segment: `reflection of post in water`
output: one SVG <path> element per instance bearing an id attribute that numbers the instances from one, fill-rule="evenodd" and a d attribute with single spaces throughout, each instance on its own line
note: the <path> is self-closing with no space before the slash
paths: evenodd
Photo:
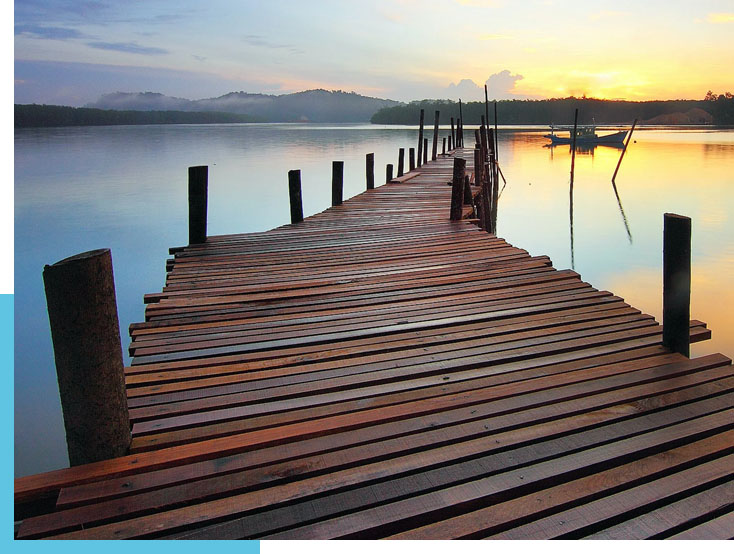
<path id="1" fill-rule="evenodd" d="M 572 153 L 570 177 L 569 200 L 570 239 L 571 257 L 571 263 L 572 269 L 575 269 L 573 227 L 573 195 L 574 173 L 575 156 L 578 113 L 578 107 L 575 111 L 573 132 L 571 149 Z"/>
<path id="2" fill-rule="evenodd" d="M 629 240 L 631 245 L 633 241 L 632 237 L 627 218 L 623 209 L 619 195 L 617 189 L 616 184 L 612 181 L 613 190 L 615 194 L 625 227 Z"/>
<path id="3" fill-rule="evenodd" d="M 574 250 L 574 244 L 573 221 L 573 176 L 570 181 L 569 194 L 569 211 L 570 233 L 570 243 L 571 261 L 571 265 L 572 269 L 575 269 Z"/>

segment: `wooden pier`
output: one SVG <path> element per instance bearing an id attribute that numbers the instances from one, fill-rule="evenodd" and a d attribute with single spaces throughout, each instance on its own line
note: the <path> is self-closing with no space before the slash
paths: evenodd
<path id="1" fill-rule="evenodd" d="M 570 270 L 555 270 L 546 256 L 534 256 L 479 228 L 466 206 L 459 221 L 449 220 L 453 158 L 461 155 L 472 173 L 474 150 L 460 148 L 299 223 L 260 233 L 209 237 L 205 243 L 175 250 L 163 292 L 146 295 L 146 322 L 131 325 L 131 366 L 125 369 L 132 438 L 130 455 L 15 480 L 17 538 L 106 539 L 110 538 L 273 539 L 378 538 L 732 538 L 734 534 L 734 375 L 730 360 L 721 354 L 689 359 L 662 346 L 660 325 L 610 292 L 595 289 Z M 691 321 L 691 341 L 711 336 L 703 322 Z"/>

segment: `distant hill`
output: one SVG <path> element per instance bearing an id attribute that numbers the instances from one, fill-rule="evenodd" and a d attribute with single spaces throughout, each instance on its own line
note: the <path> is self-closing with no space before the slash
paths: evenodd
<path id="1" fill-rule="evenodd" d="M 574 108 L 579 108 L 579 124 L 590 124 L 594 119 L 597 124 L 630 124 L 636 117 L 641 123 L 660 124 L 703 124 L 734 125 L 734 97 L 721 95 L 712 99 L 698 100 L 646 101 L 642 102 L 605 100 L 589 98 L 571 98 L 539 100 L 502 100 L 497 102 L 498 124 L 573 124 Z M 432 121 L 434 110 L 440 110 L 441 123 L 448 123 L 451 117 L 459 118 L 459 103 L 443 100 L 424 100 L 382 109 L 372 117 L 371 122 L 382 124 L 418 124 L 420 110 L 424 108 L 427 121 Z M 484 102 L 467 102 L 461 107 L 466 124 L 478 124 L 485 113 Z M 494 122 L 492 105 L 490 107 L 490 120 Z"/>
<path id="2" fill-rule="evenodd" d="M 258 119 L 248 115 L 219 112 L 192 112 L 165 110 L 145 111 L 121 110 L 107 110 L 48 105 L 23 105 L 15 104 L 14 109 L 14 128 L 107 125 L 179 124 L 247 123 L 260 121 Z"/>
<path id="3" fill-rule="evenodd" d="M 371 118 L 379 109 L 402 105 L 402 102 L 363 96 L 353 92 L 317 90 L 280 95 L 257 94 L 242 92 L 232 92 L 216 98 L 193 100 L 167 96 L 153 92 L 135 93 L 118 92 L 104 95 L 96 102 L 86 106 L 90 108 L 121 110 L 137 110 L 141 111 L 160 110 L 223 112 L 238 114 L 246 114 L 264 121 L 277 122 L 319 122 L 323 123 L 360 122 L 369 122 Z"/>

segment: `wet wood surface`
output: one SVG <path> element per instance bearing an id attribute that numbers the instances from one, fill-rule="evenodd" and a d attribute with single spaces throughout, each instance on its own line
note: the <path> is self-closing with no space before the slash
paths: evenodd
<path id="1" fill-rule="evenodd" d="M 205 243 L 174 249 L 163 291 L 146 295 L 145 321 L 130 326 L 132 364 L 124 372 L 133 433 L 129 456 L 15 480 L 17 538 L 107 539 L 111 538 L 276 539 L 375 538 L 416 539 L 475 538 L 731 538 L 734 484 L 734 373 L 729 359 L 719 354 L 690 359 L 662 347 L 659 323 L 610 292 L 595 289 L 572 270 L 556 270 L 546 256 L 534 256 L 479 228 L 471 206 L 464 206 L 461 221 L 449 220 L 453 157 L 462 156 L 473 174 L 473 150 L 460 149 L 296 224 L 258 233 L 208 237 Z M 711 336 L 704 322 L 690 322 L 691 342 Z"/>

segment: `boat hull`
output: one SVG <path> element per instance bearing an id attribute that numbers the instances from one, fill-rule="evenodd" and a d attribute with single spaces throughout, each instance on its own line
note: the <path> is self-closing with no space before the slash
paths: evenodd
<path id="1" fill-rule="evenodd" d="M 577 145 L 582 144 L 616 144 L 623 143 L 628 131 L 620 131 L 609 135 L 590 137 L 577 137 L 576 142 Z M 570 137 L 560 137 L 556 135 L 546 135 L 546 137 L 550 139 L 553 144 L 571 144 L 572 140 Z"/>

